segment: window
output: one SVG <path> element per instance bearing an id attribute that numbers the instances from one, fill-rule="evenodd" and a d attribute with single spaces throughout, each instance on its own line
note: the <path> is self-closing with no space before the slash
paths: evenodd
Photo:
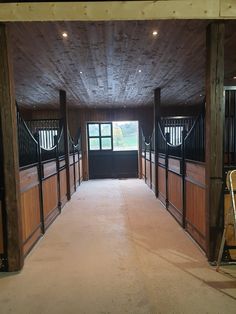
<path id="1" fill-rule="evenodd" d="M 114 151 L 134 150 L 138 150 L 138 122 L 136 121 L 123 121 L 121 122 L 112 122 L 113 128 L 113 141 Z"/>
<path id="2" fill-rule="evenodd" d="M 182 134 L 184 127 L 182 126 L 167 126 L 169 127 L 165 127 L 164 130 L 165 134 L 168 133 L 170 134 L 170 144 L 174 145 L 178 145 L 182 144 Z"/>
<path id="3" fill-rule="evenodd" d="M 40 146 L 45 149 L 49 149 L 53 147 L 56 143 L 55 142 L 55 136 L 59 135 L 58 134 L 58 130 L 56 129 L 51 129 L 47 130 L 39 130 L 39 138 Z"/>
<path id="4" fill-rule="evenodd" d="M 89 148 L 90 151 L 101 150 L 112 150 L 112 123 L 90 123 L 89 122 L 88 127 Z"/>
<path id="5" fill-rule="evenodd" d="M 89 151 L 103 150 L 124 151 L 134 150 L 138 150 L 138 121 L 121 121 L 123 122 L 92 123 L 88 123 L 88 135 Z"/>

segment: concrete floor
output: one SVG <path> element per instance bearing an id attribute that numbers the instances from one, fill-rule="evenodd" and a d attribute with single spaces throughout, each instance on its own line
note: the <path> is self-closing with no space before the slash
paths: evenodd
<path id="1" fill-rule="evenodd" d="M 162 206 L 145 184 L 140 180 L 97 180 L 83 183 L 78 192 L 73 195 L 71 202 L 64 207 L 63 212 L 52 225 L 45 236 L 37 245 L 26 260 L 24 270 L 18 274 L 0 274 L 0 313 L 29 314 L 71 314 L 89 314 L 128 313 L 133 314 L 182 313 L 195 314 L 212 313 L 226 314 L 236 313 L 236 266 L 223 267 L 219 273 L 209 266 L 204 255 L 166 210 Z"/>

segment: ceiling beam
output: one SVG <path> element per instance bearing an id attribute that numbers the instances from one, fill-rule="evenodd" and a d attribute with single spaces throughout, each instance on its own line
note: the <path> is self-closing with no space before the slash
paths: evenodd
<path id="1" fill-rule="evenodd" d="M 11 22 L 18 21 L 97 21 L 122 20 L 143 20 L 166 19 L 232 19 L 236 18 L 236 4 L 235 0 L 160 0 L 156 1 L 114 1 L 92 2 L 43 2 L 39 3 L 35 2 L 23 3 L 0 3 L 0 21 L 7 21 Z"/>

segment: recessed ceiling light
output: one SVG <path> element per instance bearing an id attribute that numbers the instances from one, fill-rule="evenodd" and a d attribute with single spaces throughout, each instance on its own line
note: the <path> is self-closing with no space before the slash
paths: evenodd
<path id="1" fill-rule="evenodd" d="M 138 71 L 140 74 L 142 72 L 140 68 Z"/>
<path id="2" fill-rule="evenodd" d="M 159 33 L 155 30 L 152 32 L 153 36 L 157 36 L 158 34 Z"/>
<path id="3" fill-rule="evenodd" d="M 62 35 L 64 38 L 67 38 L 68 36 L 67 32 L 63 32 Z"/>

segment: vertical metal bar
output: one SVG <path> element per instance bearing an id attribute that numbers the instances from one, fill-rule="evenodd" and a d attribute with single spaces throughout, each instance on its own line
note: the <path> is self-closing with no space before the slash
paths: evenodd
<path id="1" fill-rule="evenodd" d="M 43 167 L 41 157 L 41 149 L 39 139 L 39 133 L 37 133 L 36 138 L 38 143 L 37 147 L 38 159 L 38 166 L 37 164 L 38 171 L 39 187 L 39 191 L 40 209 L 40 213 L 41 227 L 41 231 L 43 235 L 45 232 L 45 228 L 44 211 L 43 193 L 43 176 L 44 178 L 43 171 Z"/>
<path id="2" fill-rule="evenodd" d="M 166 176 L 166 207 L 168 210 L 169 206 L 168 187 L 168 172 L 169 158 L 168 160 L 169 156 L 169 147 L 168 143 L 170 142 L 170 133 L 167 133 L 166 136 L 166 149 L 165 160 Z"/>

